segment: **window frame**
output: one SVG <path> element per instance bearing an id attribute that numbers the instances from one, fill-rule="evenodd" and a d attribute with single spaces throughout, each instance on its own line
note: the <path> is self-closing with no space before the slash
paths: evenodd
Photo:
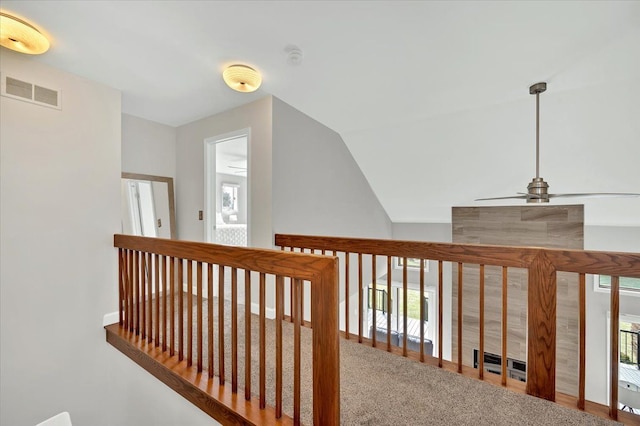
<path id="1" fill-rule="evenodd" d="M 593 284 L 594 292 L 610 294 L 610 286 L 602 286 L 600 283 L 600 277 L 611 277 L 607 275 L 603 275 L 593 274 Z M 636 297 L 640 297 L 640 289 L 633 289 L 626 287 L 620 286 L 619 294 L 621 295 Z"/>

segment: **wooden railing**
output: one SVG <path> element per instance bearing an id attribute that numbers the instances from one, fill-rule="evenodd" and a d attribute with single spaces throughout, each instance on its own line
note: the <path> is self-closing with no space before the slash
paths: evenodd
<path id="1" fill-rule="evenodd" d="M 300 424 L 300 334 L 302 297 L 302 282 L 309 282 L 311 288 L 313 387 L 313 423 L 320 425 L 338 425 L 340 417 L 339 396 L 339 335 L 338 327 L 337 258 L 286 253 L 280 251 L 250 249 L 163 239 L 115 235 L 113 245 L 119 249 L 119 335 L 136 340 L 147 351 L 154 351 L 156 358 L 163 358 L 165 367 L 177 371 L 185 371 L 184 364 L 197 372 L 193 379 L 198 381 L 205 372 L 209 379 L 198 392 L 209 392 L 215 398 L 228 390 L 230 378 L 232 395 L 238 393 L 238 316 L 244 315 L 245 330 L 241 333 L 245 348 L 251 348 L 251 305 L 259 304 L 259 383 L 258 398 L 252 397 L 251 368 L 251 349 L 244 350 L 245 379 L 243 398 L 252 405 L 237 423 L 274 424 L 282 417 L 283 358 L 284 284 L 285 276 L 293 283 L 294 330 L 293 423 Z M 265 317 L 268 287 L 275 285 L 275 330 L 276 350 L 275 418 L 265 420 L 263 414 L 255 412 L 266 408 L 265 359 Z M 210 414 L 229 417 L 233 407 L 212 408 L 202 400 L 202 395 L 187 390 L 182 394 Z M 226 274 L 230 274 L 231 288 L 231 306 L 226 306 L 224 301 Z M 230 331 L 231 372 L 225 364 L 225 341 L 229 341 Z M 244 279 L 244 301 L 238 301 L 238 286 Z M 220 392 L 211 392 L 213 382 L 217 382 Z M 166 383 L 178 390 L 180 386 L 167 379 Z M 235 401 L 240 398 L 233 396 L 226 399 Z M 227 320 L 230 308 L 230 325 Z M 212 297 L 217 291 L 219 298 Z"/>
<path id="2" fill-rule="evenodd" d="M 391 293 L 391 266 L 393 257 L 403 259 L 402 275 L 404 330 L 407 331 L 407 259 L 420 259 L 419 278 L 420 294 L 424 294 L 424 260 L 437 261 L 437 356 L 424 355 L 421 343 L 419 357 L 407 350 L 407 333 L 405 332 L 401 352 L 391 346 L 391 333 L 387 332 L 386 350 L 391 351 L 484 380 L 494 381 L 483 373 L 483 357 L 479 356 L 479 366 L 477 370 L 462 364 L 462 352 L 463 306 L 462 301 L 463 267 L 470 264 L 479 266 L 479 353 L 484 354 L 485 267 L 490 265 L 502 267 L 502 306 L 501 371 L 500 384 L 528 394 L 615 419 L 629 415 L 618 410 L 619 307 L 620 303 L 619 276 L 640 278 L 640 254 L 589 251 L 421 242 L 289 235 L 276 235 L 275 242 L 282 250 L 335 255 L 339 257 L 344 265 L 340 285 L 344 306 L 341 316 L 345 338 L 354 338 L 377 347 L 376 332 L 366 339 L 363 327 L 365 308 L 363 291 L 370 283 L 373 288 L 371 306 L 376 306 L 376 279 L 379 275 L 379 257 L 386 261 L 388 295 Z M 586 342 L 586 274 L 603 274 L 612 276 L 610 302 L 611 319 L 610 346 L 610 389 L 608 413 L 606 407 L 585 400 Z M 556 395 L 556 275 L 559 271 L 577 273 L 579 278 L 579 353 L 575 362 L 579 365 L 578 396 Z M 524 268 L 528 271 L 526 388 L 514 380 L 507 378 L 507 302 L 508 268 Z M 454 280 L 458 290 L 457 329 L 450 334 L 457 340 L 457 360 L 452 362 L 443 359 L 443 279 L 445 261 L 457 268 L 457 276 Z M 350 299 L 358 298 L 358 319 L 350 316 Z M 363 282 L 364 270 L 371 266 L 371 280 Z M 353 321 L 357 321 L 358 335 L 351 334 Z M 391 331 L 391 318 L 387 316 L 387 331 Z M 420 307 L 420 319 L 425 320 L 424 308 Z M 420 343 L 424 341 L 423 330 L 420 326 Z M 376 309 L 371 322 L 376 327 Z M 370 258 L 363 268 L 363 257 Z M 311 312 L 311 322 L 315 324 L 314 312 Z M 389 297 L 387 311 L 392 310 Z M 357 276 L 357 283 L 353 283 L 353 274 Z"/>

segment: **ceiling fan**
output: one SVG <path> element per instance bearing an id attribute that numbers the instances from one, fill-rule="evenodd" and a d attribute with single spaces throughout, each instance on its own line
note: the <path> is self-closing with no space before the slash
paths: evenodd
<path id="1" fill-rule="evenodd" d="M 529 87 L 529 93 L 536 96 L 536 175 L 527 186 L 528 192 L 511 196 L 484 198 L 477 199 L 474 201 L 481 201 L 507 199 L 526 199 L 528 203 L 548 203 L 550 198 L 572 198 L 570 197 L 579 198 L 622 197 L 640 197 L 640 193 L 578 193 L 556 194 L 549 194 L 548 191 L 549 186 L 539 174 L 539 95 L 545 91 L 547 87 L 546 82 L 539 82 Z"/>

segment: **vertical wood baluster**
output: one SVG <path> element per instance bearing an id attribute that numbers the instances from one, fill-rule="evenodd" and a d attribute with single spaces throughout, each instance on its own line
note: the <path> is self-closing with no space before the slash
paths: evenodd
<path id="1" fill-rule="evenodd" d="M 186 260 L 187 272 L 187 316 L 186 320 L 187 328 L 187 365 L 191 366 L 193 362 L 193 268 L 193 264 L 191 260 Z"/>
<path id="2" fill-rule="evenodd" d="M 507 306 L 508 298 L 507 294 L 508 288 L 508 268 L 504 265 L 502 268 L 502 339 L 501 372 L 501 382 L 503 386 L 506 386 L 507 380 L 507 343 L 508 337 L 507 314 Z"/>
<path id="3" fill-rule="evenodd" d="M 359 320 L 358 327 L 358 342 L 362 344 L 363 330 L 363 288 L 362 259 L 362 254 L 358 253 L 358 298 L 359 303 L 358 312 L 358 316 Z"/>
<path id="4" fill-rule="evenodd" d="M 160 289 L 160 261 L 159 254 L 154 254 L 154 269 L 155 277 L 154 275 L 155 285 L 155 320 L 154 324 L 155 334 L 155 345 L 157 348 L 160 344 L 160 324 L 161 320 L 160 313 L 160 300 L 161 296 Z"/>
<path id="5" fill-rule="evenodd" d="M 586 352 L 586 281 L 584 273 L 580 273 L 579 276 L 579 347 L 580 354 L 579 363 L 579 387 L 578 391 L 579 393 L 577 405 L 579 409 L 584 410 L 585 406 L 585 396 Z"/>
<path id="6" fill-rule="evenodd" d="M 127 273 L 128 269 L 127 264 L 127 259 L 128 255 L 126 249 L 120 249 L 120 253 L 119 262 L 122 262 L 120 266 L 120 279 L 122 280 L 121 287 L 122 294 L 121 295 L 121 309 L 120 324 L 123 328 L 127 328 L 127 301 L 127 279 L 128 281 Z"/>
<path id="7" fill-rule="evenodd" d="M 132 322 L 132 301 L 133 303 L 132 294 L 132 250 L 125 250 L 124 255 L 125 264 L 124 262 L 125 286 L 125 303 L 124 322 L 124 326 L 125 330 L 129 330 L 131 326 Z"/>
<path id="8" fill-rule="evenodd" d="M 233 267 L 231 270 L 232 275 L 231 276 L 232 281 L 231 284 L 231 307 L 232 313 L 231 324 L 232 328 L 231 333 L 231 351 L 232 373 L 232 392 L 237 394 L 237 376 L 238 360 L 237 347 L 238 343 L 237 336 L 237 327 L 238 323 L 237 312 L 237 268 Z"/>
<path id="9" fill-rule="evenodd" d="M 161 265 L 162 271 L 162 310 L 163 314 L 162 319 L 162 350 L 164 353 L 167 349 L 168 330 L 167 303 L 167 294 L 168 290 L 167 279 L 167 259 L 166 255 L 161 257 L 162 261 Z"/>
<path id="10" fill-rule="evenodd" d="M 457 340 L 457 347 L 458 351 L 457 356 L 457 369 L 458 373 L 462 373 L 462 317 L 463 319 L 462 311 L 463 305 L 462 301 L 463 283 L 463 264 L 460 262 L 458 262 L 458 317 Z"/>
<path id="11" fill-rule="evenodd" d="M 251 271 L 245 269 L 245 344 L 245 400 L 251 400 L 251 305 Z"/>
<path id="12" fill-rule="evenodd" d="M 214 375 L 214 344 L 213 305 L 214 296 L 213 289 L 213 264 L 207 264 L 207 275 L 208 281 L 207 290 L 208 298 L 207 296 L 208 319 L 207 331 L 208 333 L 208 377 L 211 379 Z"/>
<path id="13" fill-rule="evenodd" d="M 484 333 L 485 327 L 484 323 L 485 307 L 485 264 L 480 264 L 479 281 L 479 343 L 478 366 L 478 376 L 481 381 L 484 377 Z"/>
<path id="14" fill-rule="evenodd" d="M 219 384 L 223 386 L 225 381 L 224 344 L 224 282 L 225 268 L 223 265 L 219 265 L 218 290 L 218 342 L 219 350 L 218 348 L 219 368 Z"/>
<path id="15" fill-rule="evenodd" d="M 259 397 L 260 403 L 260 409 L 264 409 L 266 406 L 266 340 L 265 336 L 266 322 L 266 286 L 265 273 L 260 273 L 259 290 L 259 316 L 260 320 L 259 331 L 260 354 L 259 352 L 260 361 L 259 379 L 260 393 Z"/>
<path id="16" fill-rule="evenodd" d="M 146 255 L 147 261 L 146 273 L 147 275 L 148 304 L 147 311 L 148 309 L 147 332 L 147 339 L 150 344 L 153 340 L 153 285 L 154 281 L 153 272 L 153 253 L 149 253 Z"/>
<path id="17" fill-rule="evenodd" d="M 290 276 L 288 279 L 289 283 L 289 302 L 290 300 L 289 312 L 290 322 L 294 322 L 293 313 L 294 304 L 293 297 L 293 280 Z M 295 252 L 294 247 L 290 247 L 290 252 Z M 300 249 L 301 252 L 304 252 L 304 249 Z"/>
<path id="18" fill-rule="evenodd" d="M 178 331 L 177 329 L 178 337 L 178 357 L 181 362 L 184 358 L 184 295 L 183 284 L 184 280 L 183 275 L 183 259 L 178 258 L 177 278 L 176 289 L 178 296 Z"/>
<path id="19" fill-rule="evenodd" d="M 609 415 L 613 420 L 617 420 L 618 416 L 618 390 L 619 358 L 619 337 L 620 333 L 619 328 L 619 276 L 611 276 L 610 304 L 611 308 L 610 330 L 611 342 L 610 365 L 610 400 Z"/>
<path id="20" fill-rule="evenodd" d="M 420 284 L 420 330 L 420 361 L 424 363 L 424 325 L 425 321 L 424 300 L 424 286 L 425 282 L 424 271 L 424 259 L 420 259 L 420 276 L 419 280 Z"/>
<path id="21" fill-rule="evenodd" d="M 140 317 L 139 313 L 140 309 L 139 294 L 140 294 L 139 287 L 139 268 L 140 270 L 139 261 L 139 252 L 135 250 L 134 254 L 133 275 L 133 286 L 134 308 L 134 330 L 136 335 L 139 335 L 139 323 Z"/>
<path id="22" fill-rule="evenodd" d="M 202 269 L 203 265 L 202 262 L 197 262 L 196 267 L 196 286 L 197 292 L 196 315 L 197 320 L 196 331 L 196 357 L 197 371 L 202 373 L 203 367 L 203 273 Z"/>
<path id="23" fill-rule="evenodd" d="M 407 356 L 407 343 L 408 320 L 407 316 L 408 304 L 408 278 L 407 263 L 407 259 L 405 256 L 403 266 L 403 356 Z"/>
<path id="24" fill-rule="evenodd" d="M 135 277 L 134 270 L 134 251 L 129 249 L 128 254 L 128 262 L 127 266 L 128 270 L 128 304 L 127 327 L 131 333 L 133 332 L 134 326 L 134 311 L 135 307 L 134 284 Z"/>
<path id="25" fill-rule="evenodd" d="M 443 365 L 443 298 L 443 261 L 439 260 L 438 263 L 438 365 L 441 369 Z"/>
<path id="26" fill-rule="evenodd" d="M 377 290 L 376 279 L 377 274 L 376 259 L 377 259 L 376 255 L 372 255 L 372 280 L 371 299 L 372 321 L 371 325 L 373 332 L 371 338 L 373 347 L 377 347 L 377 317 L 376 313 L 377 309 L 377 299 L 376 294 Z M 387 334 L 390 335 L 389 331 Z"/>
<path id="27" fill-rule="evenodd" d="M 141 339 L 144 340 L 146 337 L 146 253 L 140 253 L 141 257 L 140 262 L 140 267 L 139 271 L 140 277 L 139 283 L 140 281 L 140 325 L 139 327 Z"/>
<path id="28" fill-rule="evenodd" d="M 293 419 L 295 424 L 300 424 L 300 395 L 301 391 L 300 374 L 301 362 L 300 358 L 301 344 L 301 331 L 300 331 L 302 320 L 301 310 L 303 302 L 302 295 L 302 288 L 303 282 L 298 279 L 294 279 L 294 310 L 295 308 L 294 316 L 295 320 L 294 325 L 294 376 L 293 391 L 294 403 L 293 401 L 294 414 Z"/>
<path id="29" fill-rule="evenodd" d="M 124 260 L 124 249 L 120 248 L 118 250 L 119 281 L 118 292 L 118 307 L 119 321 L 119 325 L 122 326 L 124 322 L 124 317 L 123 312 L 125 304 L 124 302 L 125 292 Z"/>
<path id="30" fill-rule="evenodd" d="M 170 307 L 169 312 L 170 316 L 169 327 L 169 337 L 168 344 L 169 348 L 170 356 L 174 356 L 175 352 L 175 303 L 176 293 L 175 289 L 176 267 L 175 269 L 176 262 L 176 258 L 172 257 L 169 257 L 169 265 L 170 269 L 169 274 L 170 287 L 169 294 L 169 301 Z"/>
<path id="31" fill-rule="evenodd" d="M 304 323 L 304 281 L 300 287 L 300 297 L 303 301 L 302 306 L 299 312 L 300 316 L 301 323 Z"/>
<path id="32" fill-rule="evenodd" d="M 387 256 L 387 351 L 391 353 L 391 304 L 392 282 L 392 256 Z"/>
<path id="33" fill-rule="evenodd" d="M 349 263 L 350 253 L 345 251 L 345 336 L 348 341 L 350 338 L 349 317 L 350 305 L 349 282 L 349 278 L 350 270 Z"/>
<path id="34" fill-rule="evenodd" d="M 276 377 L 275 402 L 276 418 L 281 418 L 282 414 L 282 348 L 282 325 L 284 314 L 284 278 L 281 276 L 276 276 L 276 322 L 275 326 L 276 330 Z"/>

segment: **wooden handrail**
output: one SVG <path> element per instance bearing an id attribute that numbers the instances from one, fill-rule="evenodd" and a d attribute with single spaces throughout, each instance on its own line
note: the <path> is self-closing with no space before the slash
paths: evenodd
<path id="1" fill-rule="evenodd" d="M 320 250 L 343 255 L 347 266 L 345 272 L 345 336 L 349 338 L 349 256 L 358 255 L 358 301 L 358 342 L 376 346 L 376 332 L 377 324 L 373 324 L 374 333 L 369 340 L 363 334 L 362 326 L 363 316 L 362 281 L 363 255 L 371 256 L 375 275 L 375 256 L 385 256 L 389 266 L 391 257 L 425 259 L 438 261 L 438 347 L 437 366 L 452 365 L 462 373 L 469 368 L 462 365 L 462 304 L 463 266 L 470 264 L 480 266 L 480 312 L 484 320 L 484 266 L 499 266 L 503 269 L 502 292 L 502 386 L 507 385 L 505 362 L 507 351 L 506 343 L 507 269 L 512 267 L 528 269 L 527 330 L 527 374 L 526 393 L 552 401 L 556 401 L 556 308 L 557 300 L 556 277 L 558 272 L 579 273 L 580 315 L 580 352 L 577 356 L 579 365 L 578 390 L 575 406 L 583 410 L 595 405 L 590 402 L 585 403 L 585 285 L 585 274 L 603 274 L 612 276 L 611 297 L 611 312 L 617 317 L 611 321 L 611 370 L 610 418 L 618 417 L 617 398 L 617 338 L 619 295 L 618 276 L 640 278 L 640 253 L 631 253 L 470 244 L 440 243 L 408 241 L 275 234 L 275 244 L 283 249 Z M 458 344 L 457 362 L 451 363 L 442 360 L 442 287 L 442 262 L 449 262 L 458 268 L 458 278 L 453 284 L 458 290 L 458 331 L 452 330 L 452 340 Z M 405 313 L 404 338 L 393 352 L 407 356 L 406 317 Z M 402 280 L 406 306 L 406 261 Z M 484 346 L 484 323 L 480 327 L 480 346 Z M 432 364 L 431 357 L 425 357 L 420 349 L 419 359 Z M 488 379 L 481 371 L 475 374 L 481 379 Z M 391 329 L 387 325 L 387 340 L 391 334 Z M 391 272 L 388 265 L 388 283 Z M 563 403 L 567 396 L 562 394 Z M 384 350 L 392 350 L 385 345 Z"/>
<path id="2" fill-rule="evenodd" d="M 397 257 L 418 258 L 433 260 L 524 268 L 528 268 L 539 253 L 544 252 L 555 269 L 559 271 L 580 273 L 612 275 L 640 278 L 640 254 L 623 252 L 612 252 L 585 250 L 574 250 L 513 246 L 502 246 L 479 244 L 441 243 L 398 240 L 388 240 L 361 238 L 354 238 L 275 234 L 275 246 L 314 249 Z"/>
<path id="3" fill-rule="evenodd" d="M 338 425 L 340 418 L 338 289 L 338 259 L 334 257 L 269 250 L 224 246 L 203 243 L 121 235 L 114 235 L 114 246 L 119 249 L 119 318 L 121 331 L 130 335 L 134 339 L 140 338 L 158 351 L 172 357 L 177 347 L 177 362 L 182 361 L 198 373 L 203 371 L 203 354 L 208 353 L 208 377 L 213 380 L 214 356 L 214 304 L 212 300 L 215 276 L 214 267 L 218 267 L 219 299 L 217 312 L 218 330 L 218 387 L 229 387 L 232 394 L 244 393 L 244 399 L 250 402 L 255 401 L 256 410 L 265 410 L 265 329 L 266 277 L 271 276 L 276 285 L 276 362 L 277 366 L 275 415 L 273 424 L 279 424 L 282 414 L 282 320 L 284 316 L 284 277 L 290 278 L 296 290 L 294 332 L 294 371 L 293 422 L 299 425 L 301 416 L 300 399 L 300 328 L 303 322 L 302 311 L 304 282 L 310 282 L 313 380 L 313 424 Z M 254 283 L 259 294 L 259 338 L 260 352 L 259 393 L 257 397 L 251 396 L 251 293 Z M 225 270 L 230 273 L 231 285 L 230 325 L 231 331 L 231 360 L 230 383 L 225 385 L 224 343 L 226 330 L 224 322 L 224 294 Z M 241 337 L 238 332 L 239 324 L 238 298 L 239 270 L 244 270 L 245 327 Z M 245 391 L 238 392 L 238 343 L 243 336 L 245 349 Z M 228 412 L 228 407 L 223 407 L 206 412 Z M 251 277 L 252 272 L 260 276 L 259 283 Z M 208 323 L 202 321 L 205 310 L 208 314 Z M 203 336 L 206 332 L 208 338 L 204 349 Z M 193 402 L 202 407 L 198 396 Z M 203 294 L 205 286 L 207 290 L 206 301 Z M 205 283 L 203 270 L 208 271 Z M 186 291 L 182 290 L 184 280 L 187 287 Z"/>

